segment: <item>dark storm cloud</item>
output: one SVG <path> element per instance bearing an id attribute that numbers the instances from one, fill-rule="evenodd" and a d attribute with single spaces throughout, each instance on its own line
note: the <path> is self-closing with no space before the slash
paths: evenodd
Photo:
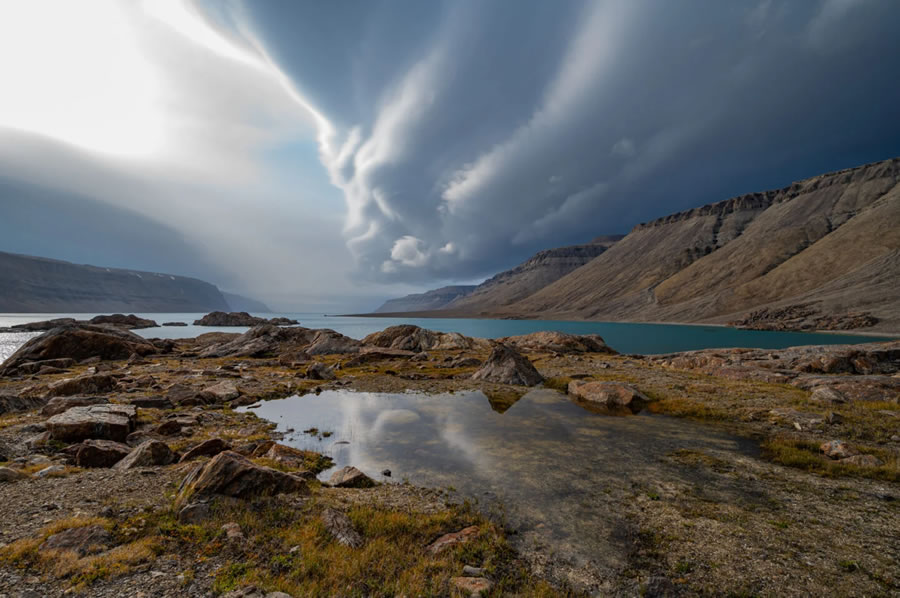
<path id="1" fill-rule="evenodd" d="M 509 265 L 539 248 L 626 230 L 635 223 L 734 194 L 782 185 L 796 178 L 900 153 L 900 31 L 900 4 L 888 1 L 756 2 L 682 1 L 465 1 L 247 2 L 237 12 L 265 54 L 285 72 L 298 92 L 321 116 L 321 158 L 347 199 L 347 241 L 363 273 L 385 281 L 474 277 Z"/>

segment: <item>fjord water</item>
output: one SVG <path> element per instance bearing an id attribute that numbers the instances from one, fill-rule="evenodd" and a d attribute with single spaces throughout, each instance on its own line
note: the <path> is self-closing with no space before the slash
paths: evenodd
<path id="1" fill-rule="evenodd" d="M 470 336 L 493 338 L 550 330 L 579 334 L 600 334 L 610 346 L 622 353 L 656 354 L 709 348 L 742 347 L 776 349 L 799 345 L 863 343 L 886 339 L 867 336 L 819 333 L 783 332 L 744 330 L 718 326 L 605 322 L 536 320 L 501 320 L 445 318 L 392 318 L 345 316 L 326 316 L 308 313 L 285 313 L 281 314 L 253 314 L 267 318 L 282 316 L 298 320 L 302 326 L 313 328 L 328 328 L 357 339 L 390 326 L 401 324 L 412 324 L 443 332 L 456 332 Z M 194 326 L 192 322 L 205 315 L 198 313 L 138 313 L 137 315 L 159 322 L 183 322 L 189 326 L 152 328 L 134 331 L 146 337 L 169 338 L 186 338 L 213 331 L 230 332 L 245 332 L 247 327 L 210 327 Z M 0 314 L 0 328 L 29 322 L 65 317 L 88 319 L 98 314 Z M 0 358 L 4 358 L 29 337 L 17 335 L 0 342 Z"/>
<path id="2" fill-rule="evenodd" d="M 618 537 L 624 518 L 619 506 L 638 493 L 645 494 L 668 484 L 698 483 L 696 470 L 671 464 L 670 455 L 679 450 L 755 454 L 755 444 L 694 422 L 658 416 L 611 417 L 588 412 L 556 391 L 541 389 L 531 391 L 504 412 L 494 411 L 488 398 L 479 391 L 429 396 L 417 393 L 391 394 L 331 391 L 265 402 L 253 410 L 259 416 L 276 423 L 289 445 L 326 454 L 334 458 L 335 466 L 319 476 L 326 481 L 335 468 L 351 464 L 379 481 L 394 482 L 405 480 L 417 485 L 456 489 L 458 496 L 476 500 L 486 509 L 501 505 L 506 522 L 516 531 L 517 542 L 560 557 L 575 569 L 617 567 L 627 552 Z M 380 475 L 385 468 L 391 471 L 391 478 Z M 318 434 L 302 432 L 317 427 Z"/>

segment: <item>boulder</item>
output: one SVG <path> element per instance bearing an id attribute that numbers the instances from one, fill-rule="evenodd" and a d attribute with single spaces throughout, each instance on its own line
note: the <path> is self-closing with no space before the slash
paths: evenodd
<path id="1" fill-rule="evenodd" d="M 74 462 L 76 466 L 87 468 L 106 468 L 111 467 L 127 456 L 133 450 L 126 444 L 106 440 L 88 439 L 76 446 L 74 454 Z"/>
<path id="2" fill-rule="evenodd" d="M 201 443 L 191 448 L 181 457 L 180 462 L 186 462 L 203 456 L 212 457 L 224 451 L 230 450 L 231 446 L 227 442 L 220 438 L 212 438 Z"/>
<path id="3" fill-rule="evenodd" d="M 426 551 L 432 555 L 436 555 L 441 553 L 448 549 L 467 542 L 473 539 L 478 535 L 479 529 L 477 526 L 469 526 L 459 531 L 442 535 L 426 547 Z"/>
<path id="4" fill-rule="evenodd" d="M 26 411 L 39 408 L 45 403 L 45 399 L 41 398 L 10 395 L 0 394 L 0 415 L 17 412 Z"/>
<path id="5" fill-rule="evenodd" d="M 308 379 L 315 380 L 332 380 L 336 378 L 333 369 L 325 364 L 320 362 L 315 362 L 307 367 L 305 375 Z"/>
<path id="6" fill-rule="evenodd" d="M 194 325 L 205 326 L 218 326 L 222 327 L 241 326 L 245 326 L 250 327 L 268 323 L 268 319 L 252 316 L 246 312 L 228 312 L 214 311 L 193 322 Z"/>
<path id="7" fill-rule="evenodd" d="M 352 523 L 346 514 L 327 507 L 322 513 L 321 517 L 326 529 L 338 543 L 351 548 L 360 548 L 363 544 L 363 539 L 360 533 L 354 528 Z"/>
<path id="8" fill-rule="evenodd" d="M 486 349 L 491 345 L 487 340 L 467 337 L 458 333 L 448 333 L 436 332 L 412 325 L 397 325 L 371 334 L 365 337 L 362 342 L 363 346 L 397 349 L 415 352 L 419 352 L 431 350 L 468 349 Z"/>
<path id="9" fill-rule="evenodd" d="M 505 384 L 511 384 L 527 386 L 533 386 L 543 382 L 543 377 L 534 367 L 529 360 L 513 349 L 501 343 L 496 343 L 490 355 L 482 367 L 472 375 L 472 380 L 480 380 Z"/>
<path id="10" fill-rule="evenodd" d="M 196 389 L 184 384 L 177 383 L 167 387 L 165 398 L 173 405 L 184 405 L 186 406 L 198 404 L 205 402 L 200 396 L 200 392 Z"/>
<path id="11" fill-rule="evenodd" d="M 547 352 L 563 354 L 597 353 L 610 354 L 618 354 L 615 350 L 608 347 L 602 337 L 596 334 L 582 335 L 576 335 L 553 331 L 542 331 L 524 335 L 514 336 L 497 339 L 502 343 L 521 351 L 532 352 Z"/>
<path id="12" fill-rule="evenodd" d="M 810 400 L 825 403 L 833 403 L 838 404 L 846 402 L 846 397 L 839 391 L 833 388 L 823 386 L 815 388 L 810 396 Z"/>
<path id="13" fill-rule="evenodd" d="M 846 442 L 839 440 L 832 440 L 821 444 L 820 449 L 828 458 L 839 460 L 843 460 L 849 457 L 855 456 L 859 454 L 857 450 Z"/>
<path id="14" fill-rule="evenodd" d="M 184 426 L 178 419 L 169 419 L 158 425 L 154 430 L 155 433 L 164 436 L 173 436 L 179 434 L 182 430 Z"/>
<path id="15" fill-rule="evenodd" d="M 593 381 L 587 382 L 578 380 L 574 380 L 569 383 L 567 390 L 568 394 L 578 399 L 607 407 L 628 407 L 649 402 L 649 398 L 634 388 L 627 384 L 619 382 L 601 381 Z"/>
<path id="16" fill-rule="evenodd" d="M 107 403 L 106 397 L 73 396 L 71 397 L 54 397 L 48 401 L 41 411 L 41 415 L 49 417 L 63 413 L 73 407 L 101 404 Z"/>
<path id="17" fill-rule="evenodd" d="M 183 481 L 180 491 L 181 501 L 190 496 L 202 496 L 221 495 L 242 498 L 261 495 L 307 491 L 306 481 L 298 476 L 255 464 L 247 458 L 233 451 L 224 451 L 215 456 L 208 462 L 194 469 Z"/>
<path id="18" fill-rule="evenodd" d="M 25 479 L 29 477 L 23 473 L 8 467 L 0 467 L 0 483 L 9 483 L 14 482 Z"/>
<path id="19" fill-rule="evenodd" d="M 309 355 L 340 354 L 355 353 L 359 352 L 361 344 L 359 341 L 343 335 L 329 329 L 323 329 L 317 331 L 309 345 L 304 352 Z"/>
<path id="20" fill-rule="evenodd" d="M 87 395 L 105 393 L 112 391 L 117 387 L 118 382 L 116 378 L 108 374 L 94 374 L 72 378 L 68 378 L 51 383 L 48 387 L 48 395 L 53 397 L 83 394 Z"/>
<path id="21" fill-rule="evenodd" d="M 89 439 L 103 439 L 124 442 L 128 435 L 132 431 L 136 410 L 133 406 L 107 404 L 101 405 L 74 407 L 47 420 L 46 424 L 50 439 L 69 443 L 78 442 Z"/>
<path id="22" fill-rule="evenodd" d="M 241 335 L 215 340 L 202 349 L 199 356 L 203 358 L 218 357 L 259 357 L 271 354 L 278 354 L 288 352 L 294 352 L 305 349 L 315 337 L 317 331 L 299 327 L 290 327 L 284 328 L 268 324 L 262 324 L 254 327 Z"/>
<path id="23" fill-rule="evenodd" d="M 111 327 L 79 324 L 65 324 L 28 341 L 4 362 L 1 374 L 8 375 L 24 363 L 61 358 L 68 358 L 79 361 L 96 356 L 104 360 L 113 360 L 126 359 L 134 353 L 145 355 L 156 353 L 160 350 L 151 342 L 129 331 Z"/>
<path id="24" fill-rule="evenodd" d="M 113 535 L 103 527 L 99 525 L 89 525 L 81 527 L 70 528 L 49 536 L 39 547 L 40 551 L 54 550 L 59 551 L 69 551 L 77 553 L 81 557 L 106 551 L 113 545 Z"/>
<path id="25" fill-rule="evenodd" d="M 129 454 L 114 465 L 113 469 L 122 470 L 132 469 L 136 467 L 159 466 L 167 465 L 172 463 L 176 460 L 176 456 L 166 444 L 159 440 L 147 440 L 131 450 Z"/>
<path id="26" fill-rule="evenodd" d="M 350 466 L 346 466 L 333 473 L 329 480 L 329 484 L 334 487 L 359 488 L 367 488 L 376 485 L 376 482 L 370 478 L 361 471 L 354 467 Z"/>
<path id="27" fill-rule="evenodd" d="M 225 380 L 215 385 L 204 388 L 201 392 L 204 398 L 213 403 L 222 403 L 233 400 L 239 397 L 241 393 L 235 383 L 227 380 Z"/>
<path id="28" fill-rule="evenodd" d="M 99 325 L 107 325 L 129 329 L 142 329 L 156 327 L 160 326 L 155 321 L 139 317 L 133 314 L 128 315 L 120 314 L 114 314 L 110 315 L 101 315 L 93 317 L 89 321 L 90 324 Z"/>
<path id="29" fill-rule="evenodd" d="M 298 469 L 305 469 L 309 458 L 311 456 L 308 452 L 278 443 L 274 443 L 263 456 L 264 457 L 280 464 Z"/>

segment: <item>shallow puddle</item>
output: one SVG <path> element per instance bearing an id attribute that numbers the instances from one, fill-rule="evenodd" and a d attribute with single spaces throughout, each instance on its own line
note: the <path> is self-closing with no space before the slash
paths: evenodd
<path id="1" fill-rule="evenodd" d="M 253 410 L 261 417 L 277 423 L 288 445 L 325 453 L 334 459 L 336 468 L 351 464 L 381 482 L 409 481 L 417 485 L 455 489 L 464 497 L 478 500 L 481 505 L 501 509 L 505 521 L 515 532 L 514 543 L 527 550 L 546 553 L 566 563 L 566 569 L 616 569 L 624 565 L 627 531 L 621 505 L 636 494 L 651 491 L 656 485 L 682 481 L 690 472 L 675 466 L 666 457 L 678 449 L 755 453 L 755 444 L 690 421 L 642 414 L 628 417 L 612 417 L 590 412 L 554 390 L 532 390 L 503 413 L 493 410 L 487 397 L 479 391 L 431 396 L 418 393 L 394 394 L 330 391 L 266 402 Z M 334 469 L 323 472 L 320 477 L 326 481 Z M 380 475 L 386 468 L 392 472 L 390 478 Z M 703 480 L 687 480 L 694 485 Z"/>

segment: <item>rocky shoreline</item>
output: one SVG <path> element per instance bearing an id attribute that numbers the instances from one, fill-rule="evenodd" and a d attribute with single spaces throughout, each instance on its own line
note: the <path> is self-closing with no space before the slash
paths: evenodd
<path id="1" fill-rule="evenodd" d="M 900 524 L 900 341 L 765 351 L 741 349 L 697 351 L 663 356 L 620 356 L 599 337 L 544 332 L 492 341 L 407 326 L 392 327 L 359 341 L 330 331 L 259 323 L 244 334 L 212 333 L 178 341 L 147 339 L 111 326 L 67 322 L 27 342 L 0 367 L 0 509 L 5 524 L 0 537 L 0 594 L 52 596 L 74 591 L 90 595 L 232 596 L 337 595 L 575 595 L 598 592 L 603 595 L 846 594 L 888 595 L 900 591 L 900 555 L 895 540 Z M 558 389 L 592 412 L 619 417 L 641 410 L 705 421 L 761 443 L 758 458 L 722 452 L 681 452 L 667 456 L 664 466 L 689 473 L 696 485 L 633 486 L 624 473 L 621 487 L 603 490 L 617 497 L 621 523 L 610 531 L 627 547 L 620 567 L 601 571 L 510 546 L 504 527 L 447 492 L 373 481 L 374 472 L 340 470 L 323 483 L 315 475 L 331 466 L 328 457 L 282 445 L 273 425 L 235 407 L 265 400 L 330 389 L 389 392 L 480 390 L 504 410 L 535 385 Z M 830 542 L 837 534 L 845 540 L 839 548 Z"/>

